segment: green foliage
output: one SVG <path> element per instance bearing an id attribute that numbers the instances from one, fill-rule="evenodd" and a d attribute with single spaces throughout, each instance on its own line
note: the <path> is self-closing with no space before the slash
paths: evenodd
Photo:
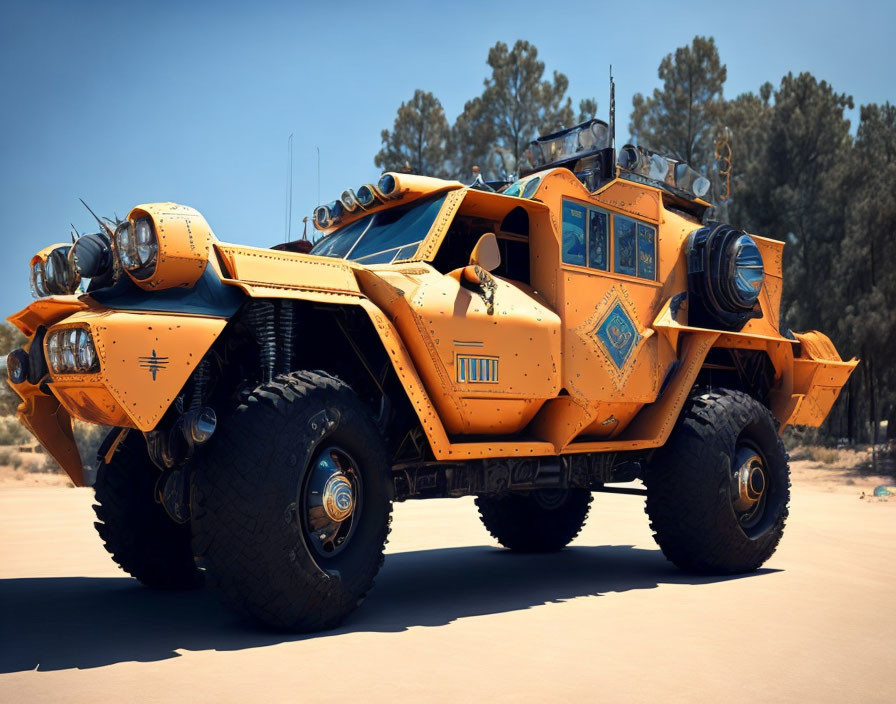
<path id="1" fill-rule="evenodd" d="M 0 416 L 0 446 L 4 446 L 28 444 L 35 440 L 30 433 L 18 420 L 15 416 L 9 415 Z"/>
<path id="2" fill-rule="evenodd" d="M 487 61 L 491 74 L 485 80 L 482 94 L 465 102 L 463 110 L 450 129 L 439 101 L 430 93 L 418 89 L 412 100 L 400 106 L 392 131 L 382 130 L 382 148 L 374 159 L 375 166 L 387 170 L 406 171 L 435 176 L 451 176 L 469 180 L 474 165 L 489 179 L 515 175 L 524 161 L 527 145 L 538 136 L 570 126 L 576 121 L 571 99 L 567 96 L 568 78 L 555 70 L 549 80 L 544 77 L 545 63 L 538 60 L 537 48 L 525 40 L 517 40 L 512 48 L 500 41 L 489 50 Z M 597 112 L 597 101 L 586 98 L 579 103 L 579 121 L 592 118 Z"/>
<path id="3" fill-rule="evenodd" d="M 842 310 L 836 321 L 837 341 L 841 343 L 845 354 L 859 356 L 862 360 L 859 370 L 853 375 L 846 393 L 845 419 L 849 436 L 853 437 L 863 406 L 867 407 L 867 416 L 871 424 L 871 442 L 878 442 L 879 421 L 886 418 L 891 440 L 896 429 L 896 367 L 893 363 L 893 351 L 896 347 L 896 273 L 892 265 L 896 260 L 896 105 L 863 105 L 855 145 L 844 176 L 844 193 L 848 195 L 850 205 L 834 265 L 834 280 L 837 286 L 837 300 L 842 301 Z"/>
<path id="4" fill-rule="evenodd" d="M 714 215 L 750 232 L 786 240 L 780 328 L 819 329 L 829 333 L 844 358 L 859 356 L 862 361 L 817 439 L 878 442 L 879 420 L 888 420 L 891 439 L 896 431 L 896 366 L 891 362 L 896 343 L 896 273 L 890 263 L 896 262 L 896 106 L 864 105 L 855 140 L 844 110 L 854 107 L 852 98 L 808 73 L 784 75 L 776 89 L 770 82 L 729 102 L 722 99 L 726 70 L 711 39 L 696 37 L 690 46 L 679 48 L 663 60 L 658 71 L 664 85 L 649 98 L 635 95 L 631 128 L 642 144 L 711 171 L 714 138 L 727 126 L 732 150 L 731 200 L 716 204 Z"/>
<path id="5" fill-rule="evenodd" d="M 21 466 L 23 462 L 20 454 L 17 449 L 8 447 L 0 447 L 0 466 L 7 466 L 15 469 Z"/>
<path id="6" fill-rule="evenodd" d="M 375 166 L 387 171 L 407 172 L 442 177 L 448 176 L 447 166 L 448 146 L 450 129 L 440 102 L 433 94 L 418 89 L 410 100 L 399 107 L 392 131 L 386 130 L 381 131 L 382 148 L 374 159 Z"/>
<path id="7" fill-rule="evenodd" d="M 728 127 L 732 152 L 731 199 L 715 204 L 713 216 L 758 234 L 786 240 L 780 329 L 818 329 L 829 333 L 844 357 L 859 356 L 862 360 L 817 440 L 878 441 L 879 420 L 889 420 L 889 439 L 896 437 L 896 367 L 891 360 L 896 344 L 896 198 L 896 108 L 891 104 L 862 106 L 860 123 L 854 139 L 844 110 L 854 107 L 852 98 L 808 73 L 784 75 L 777 87 L 767 81 L 756 91 L 725 101 L 723 91 L 727 73 L 713 38 L 699 37 L 664 57 L 657 72 L 662 84 L 649 96 L 635 95 L 630 127 L 639 144 L 683 161 L 715 178 L 714 148 L 717 136 Z M 557 71 L 548 79 L 535 46 L 519 39 L 512 48 L 500 41 L 489 50 L 487 62 L 491 72 L 480 95 L 469 100 L 450 128 L 436 97 L 418 90 L 412 100 L 400 106 L 393 131 L 383 130 L 383 147 L 374 162 L 382 168 L 469 179 L 474 164 L 490 179 L 515 174 L 524 163 L 526 145 L 535 137 L 594 117 L 598 106 L 593 99 L 581 100 L 577 115 L 567 94 L 568 79 Z"/>
<path id="8" fill-rule="evenodd" d="M 655 89 L 651 97 L 645 97 L 639 93 L 634 96 L 630 127 L 632 135 L 641 145 L 687 163 L 697 168 L 708 165 L 712 156 L 715 137 L 720 117 L 724 113 L 723 86 L 727 75 L 726 66 L 721 63 L 714 39 L 696 36 L 690 46 L 681 47 L 663 59 L 657 71 L 664 87 Z"/>
<path id="9" fill-rule="evenodd" d="M 501 41 L 489 50 L 487 62 L 493 73 L 485 82 L 485 89 L 481 98 L 485 120 L 491 125 L 495 140 L 493 146 L 498 156 L 503 173 L 511 174 L 517 172 L 527 145 L 540 134 L 549 133 L 571 125 L 574 119 L 571 100 L 565 96 L 568 86 L 568 78 L 563 74 L 554 70 L 552 80 L 543 80 L 545 65 L 538 58 L 537 48 L 525 40 L 517 40 L 512 49 Z"/>
<path id="10" fill-rule="evenodd" d="M 597 116 L 598 106 L 598 101 L 592 98 L 587 98 L 580 101 L 579 106 L 579 112 L 576 121 L 577 124 L 593 119 Z"/>

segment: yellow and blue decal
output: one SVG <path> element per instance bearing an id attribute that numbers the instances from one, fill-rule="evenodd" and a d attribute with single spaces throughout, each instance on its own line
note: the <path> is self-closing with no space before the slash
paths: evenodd
<path id="1" fill-rule="evenodd" d="M 626 364 L 641 338 L 630 316 L 621 303 L 617 300 L 605 318 L 596 326 L 594 333 L 612 362 L 621 370 Z"/>
<path id="2" fill-rule="evenodd" d="M 499 359 L 496 357 L 478 357 L 462 355 L 458 355 L 456 359 L 456 378 L 458 383 L 498 383 Z"/>

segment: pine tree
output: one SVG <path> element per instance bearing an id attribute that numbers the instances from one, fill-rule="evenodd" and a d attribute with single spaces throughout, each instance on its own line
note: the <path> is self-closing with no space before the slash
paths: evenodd
<path id="1" fill-rule="evenodd" d="M 517 40 L 512 49 L 501 41 L 489 50 L 487 62 L 493 72 L 485 82 L 485 88 L 481 98 L 483 117 L 491 127 L 497 161 L 504 172 L 511 174 L 518 171 L 528 144 L 539 135 L 555 131 L 573 124 L 573 111 L 571 101 L 566 95 L 568 80 L 564 74 L 554 71 L 552 80 L 543 80 L 545 65 L 538 58 L 538 52 L 535 46 L 524 40 Z"/>
<path id="2" fill-rule="evenodd" d="M 896 107 L 888 103 L 883 105 L 866 105 L 861 108 L 859 126 L 843 194 L 849 203 L 843 238 L 835 264 L 832 287 L 842 312 L 838 317 L 837 336 L 845 355 L 858 355 L 862 361 L 850 384 L 847 414 L 848 435 L 855 439 L 861 416 L 866 417 L 871 430 L 869 440 L 878 441 L 876 430 L 881 419 L 887 419 L 889 432 L 896 430 L 896 365 L 892 361 L 892 350 L 896 348 L 896 272 L 890 264 L 896 261 Z"/>
<path id="3" fill-rule="evenodd" d="M 450 134 L 450 129 L 440 102 L 432 93 L 417 89 L 412 99 L 400 105 L 391 133 L 388 129 L 381 132 L 382 148 L 374 159 L 375 165 L 385 171 L 409 171 L 413 173 L 439 177 L 448 177 L 447 151 Z"/>
<path id="4" fill-rule="evenodd" d="M 630 127 L 632 135 L 640 145 L 687 163 L 695 168 L 709 165 L 712 158 L 714 140 L 724 108 L 723 89 L 727 74 L 726 67 L 721 61 L 713 38 L 696 36 L 690 46 L 681 47 L 663 59 L 657 71 L 664 87 L 655 89 L 651 97 L 645 97 L 639 93 L 634 96 Z"/>

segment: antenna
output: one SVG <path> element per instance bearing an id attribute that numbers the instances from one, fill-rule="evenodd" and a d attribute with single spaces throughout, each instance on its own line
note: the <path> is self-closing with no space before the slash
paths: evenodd
<path id="1" fill-rule="evenodd" d="M 83 199 L 79 198 L 80 201 L 96 220 L 102 229 L 106 232 L 111 240 L 114 236 L 113 230 L 96 215 Z"/>
<path id="2" fill-rule="evenodd" d="M 319 146 L 316 147 L 317 153 L 317 201 L 316 205 L 321 205 L 320 192 L 320 151 Z"/>
<path id="3" fill-rule="evenodd" d="M 288 139 L 287 152 L 287 176 L 286 180 L 287 194 L 286 203 L 285 242 L 290 241 L 291 237 L 292 207 L 293 185 L 293 134 L 291 133 Z"/>
<path id="4" fill-rule="evenodd" d="M 615 85 L 612 70 L 612 65 L 610 65 L 609 77 L 610 81 L 610 95 L 609 118 L 609 130 L 611 154 L 610 177 L 615 179 L 616 173 L 616 156 L 615 123 Z"/>

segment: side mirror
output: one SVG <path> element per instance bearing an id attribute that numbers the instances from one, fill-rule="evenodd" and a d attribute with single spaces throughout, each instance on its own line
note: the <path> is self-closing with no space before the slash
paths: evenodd
<path id="1" fill-rule="evenodd" d="M 501 262 L 501 256 L 496 237 L 494 233 L 487 233 L 482 235 L 473 250 L 470 257 L 470 266 L 478 266 L 484 270 L 490 272 L 497 268 Z"/>

